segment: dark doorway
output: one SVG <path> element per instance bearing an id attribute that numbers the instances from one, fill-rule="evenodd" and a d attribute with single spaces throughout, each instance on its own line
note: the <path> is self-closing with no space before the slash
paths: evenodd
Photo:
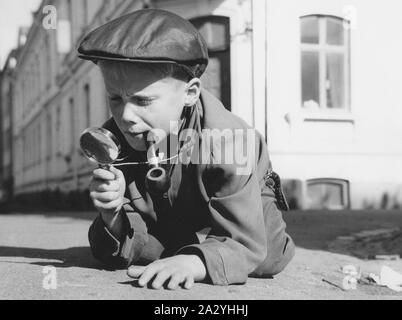
<path id="1" fill-rule="evenodd" d="M 231 112 L 231 67 L 230 62 L 231 58 L 230 45 L 230 20 L 228 17 L 220 16 L 206 16 L 204 17 L 200 17 L 190 20 L 193 24 L 200 32 L 206 41 L 208 46 L 210 59 L 208 68 L 202 78 L 204 88 L 220 99 L 226 108 Z"/>

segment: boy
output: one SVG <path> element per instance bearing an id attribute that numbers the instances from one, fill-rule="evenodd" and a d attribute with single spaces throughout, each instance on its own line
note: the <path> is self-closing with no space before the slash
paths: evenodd
<path id="1" fill-rule="evenodd" d="M 249 276 L 270 277 L 282 271 L 294 255 L 294 244 L 285 231 L 285 225 L 278 207 L 284 207 L 279 178 L 272 172 L 266 145 L 258 132 L 250 139 L 250 128 L 240 119 L 226 110 L 218 100 L 201 88 L 200 78 L 208 65 L 208 51 L 204 39 L 189 22 L 174 14 L 161 10 L 149 9 L 135 12 L 112 21 L 90 33 L 82 42 L 79 49 L 80 57 L 97 63 L 103 74 L 112 117 L 103 127 L 113 132 L 121 143 L 126 162 L 143 162 L 147 160 L 147 142 L 149 133 L 155 130 L 166 133 L 165 140 L 199 142 L 202 147 L 189 149 L 180 144 L 177 153 L 170 148 L 164 150 L 165 156 L 182 160 L 189 156 L 192 161 L 174 161 L 162 165 L 167 171 L 172 184 L 167 192 L 158 193 L 147 189 L 145 177 L 149 168 L 145 165 L 113 167 L 109 170 L 95 169 L 90 187 L 91 197 L 100 215 L 90 228 L 89 239 L 94 256 L 110 267 L 129 267 L 128 276 L 138 279 L 138 285 L 159 289 L 165 286 L 173 290 L 181 286 L 189 290 L 197 282 L 205 281 L 217 285 L 244 284 Z M 254 152 L 247 152 L 247 162 L 251 165 L 250 170 L 239 170 L 239 164 L 222 160 L 221 154 L 229 150 L 242 151 L 251 145 Z M 229 139 L 205 139 L 205 132 L 221 132 L 226 130 L 237 133 Z M 200 240 L 197 234 L 204 229 L 209 229 L 206 240 Z"/>

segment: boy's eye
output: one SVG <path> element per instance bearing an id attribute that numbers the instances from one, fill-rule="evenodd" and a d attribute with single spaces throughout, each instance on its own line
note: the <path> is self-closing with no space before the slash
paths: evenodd
<path id="1" fill-rule="evenodd" d="M 115 102 L 120 102 L 121 101 L 121 97 L 117 96 L 115 97 L 109 97 L 110 101 Z"/>
<path id="2" fill-rule="evenodd" d="M 146 98 L 135 98 L 134 101 L 138 106 L 148 106 L 152 103 L 152 99 Z"/>
<path id="3" fill-rule="evenodd" d="M 153 99 L 149 98 L 138 97 L 134 97 L 133 99 L 132 97 L 132 102 L 139 106 L 148 106 L 152 104 Z M 118 103 L 122 101 L 122 98 L 119 96 L 110 96 L 109 99 L 112 103 Z"/>

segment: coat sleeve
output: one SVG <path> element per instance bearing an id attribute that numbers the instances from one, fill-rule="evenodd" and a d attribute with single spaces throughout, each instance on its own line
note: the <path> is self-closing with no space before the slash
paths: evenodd
<path id="1" fill-rule="evenodd" d="M 88 235 L 91 248 L 94 257 L 110 268 L 125 268 L 135 261 L 139 260 L 145 245 L 149 239 L 146 225 L 140 215 L 134 211 L 130 205 L 126 204 L 120 213 L 124 220 L 123 226 L 124 230 L 121 239 L 117 239 L 108 229 L 103 221 L 101 216 L 99 215 L 90 227 Z"/>
<path id="2" fill-rule="evenodd" d="M 265 230 L 261 192 L 256 164 L 257 149 L 252 148 L 251 152 L 248 156 L 248 160 L 252 165 L 249 172 L 240 170 L 241 164 L 223 164 L 220 157 L 223 150 L 219 143 L 214 142 L 212 148 L 212 163 L 206 167 L 201 176 L 200 185 L 205 198 L 208 203 L 208 214 L 212 229 L 204 243 L 183 248 L 179 253 L 198 250 L 204 260 L 210 280 L 213 284 L 222 285 L 245 283 L 248 277 L 265 259 L 267 250 L 267 239 Z M 225 141 L 224 148 L 234 147 L 236 154 L 247 143 L 247 139 L 234 139 L 234 141 Z"/>
<path id="3" fill-rule="evenodd" d="M 125 268 L 133 263 L 144 261 L 149 262 L 159 258 L 164 249 L 160 243 L 155 237 L 148 233 L 148 227 L 141 215 L 135 209 L 134 205 L 132 204 L 126 190 L 125 203 L 120 213 L 123 219 L 123 229 L 122 236 L 119 240 L 109 231 L 100 214 L 94 221 L 89 230 L 88 236 L 93 256 L 105 264 L 108 268 Z M 121 145 L 121 153 L 123 158 L 133 152 L 121 132 L 118 128 L 113 118 L 109 118 L 102 127 L 112 132 L 117 138 Z M 127 172 L 123 171 L 125 177 L 127 180 Z"/>

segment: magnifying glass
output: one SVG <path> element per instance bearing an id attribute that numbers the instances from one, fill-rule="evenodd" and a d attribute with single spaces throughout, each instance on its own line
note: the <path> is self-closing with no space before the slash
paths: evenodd
<path id="1" fill-rule="evenodd" d="M 87 158 L 92 162 L 97 164 L 104 169 L 109 170 L 112 165 L 116 167 L 132 165 L 149 165 L 149 170 L 147 174 L 145 183 L 148 191 L 155 194 L 164 193 L 168 191 L 170 187 L 170 178 L 167 174 L 165 169 L 160 166 L 161 161 L 156 155 L 155 144 L 151 142 L 147 141 L 148 155 L 148 162 L 126 163 L 121 163 L 115 164 L 115 162 L 125 160 L 123 159 L 118 159 L 121 151 L 121 146 L 118 140 L 113 133 L 103 128 L 92 127 L 85 130 L 80 137 L 80 146 L 86 158 Z"/>
<path id="2" fill-rule="evenodd" d="M 101 128 L 97 128 L 93 127 L 85 130 L 82 134 L 80 138 L 80 146 L 86 157 L 92 162 L 98 164 L 101 168 L 108 169 L 111 165 L 117 161 L 121 150 L 120 144 L 117 138 L 109 131 L 105 129 Z"/>

